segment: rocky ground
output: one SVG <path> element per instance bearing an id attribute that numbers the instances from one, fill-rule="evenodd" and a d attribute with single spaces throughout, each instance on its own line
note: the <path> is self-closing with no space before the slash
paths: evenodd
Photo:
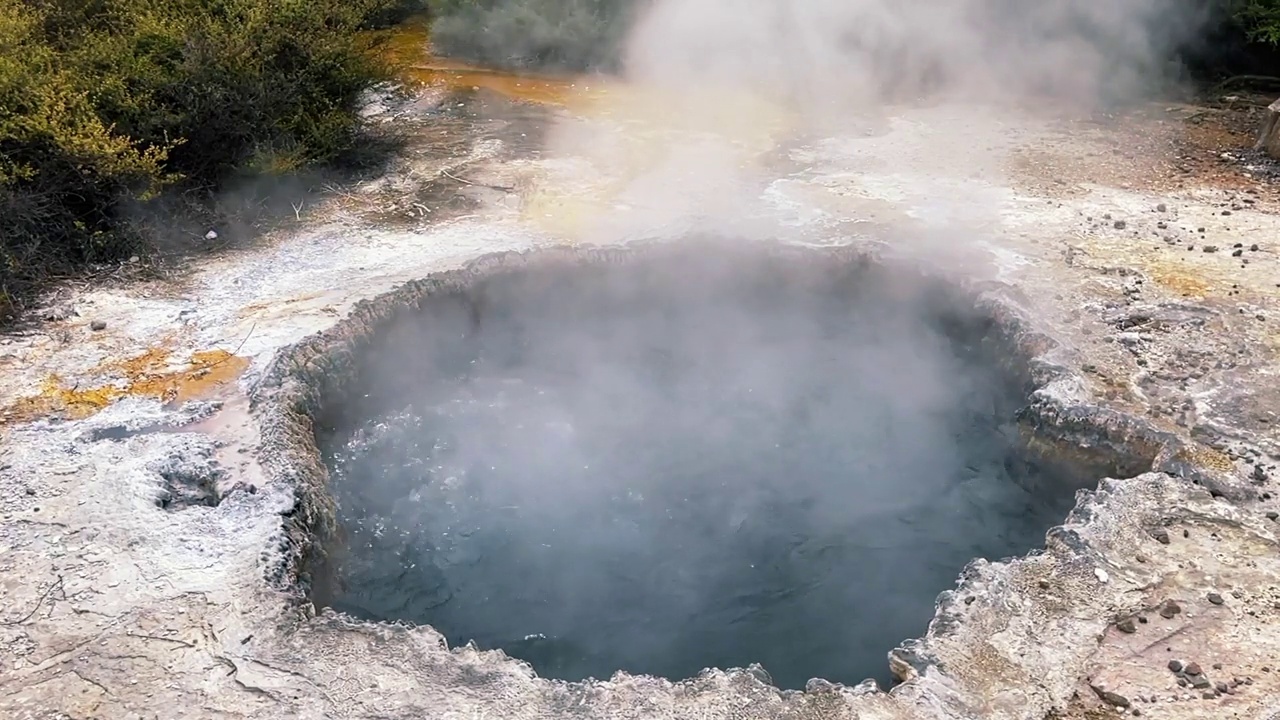
<path id="1" fill-rule="evenodd" d="M 767 113 L 743 113 L 727 144 L 693 156 L 681 139 L 706 129 L 633 112 L 641 103 L 531 103 L 485 89 L 469 100 L 438 91 L 370 111 L 417 128 L 406 159 L 383 179 L 344 188 L 259 245 L 209 258 L 178 280 L 116 284 L 62 295 L 33 329 L 0 338 L 0 715 L 15 718 L 874 718 L 1102 718 L 1124 713 L 1156 718 L 1280 718 L 1280 501 L 1273 494 L 1280 452 L 1280 204 L 1274 164 L 1247 151 L 1257 103 L 1239 95 L 1194 105 L 1153 103 L 1112 116 L 1047 119 L 961 106 L 898 108 L 850 127 L 794 135 Z M 1073 384 L 1057 390 L 1145 418 L 1189 443 L 1186 461 L 1217 478 L 1212 491 L 1160 472 L 1102 484 L 1054 535 L 1045 554 L 1010 563 L 976 562 L 946 597 L 930 636 L 898 653 L 894 669 L 909 681 L 889 692 L 812 683 L 808 693 L 779 693 L 751 672 L 713 672 L 683 684 L 627 675 L 583 686 L 546 682 L 496 653 L 445 649 L 431 629 L 363 625 L 330 615 L 308 617 L 262 575 L 286 541 L 282 524 L 298 507 L 270 458 L 258 453 L 260 422 L 247 403 L 278 349 L 337 323 L 358 301 L 490 251 L 647 237 L 670 238 L 709 227 L 728 234 L 813 244 L 866 243 L 996 282 L 1033 326 L 1062 343 L 1051 360 L 1072 370 Z M 707 166 L 734 168 L 708 178 Z"/>

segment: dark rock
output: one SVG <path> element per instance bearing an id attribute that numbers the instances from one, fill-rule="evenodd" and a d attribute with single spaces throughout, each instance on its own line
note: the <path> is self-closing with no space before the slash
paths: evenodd
<path id="1" fill-rule="evenodd" d="M 1160 608 L 1159 615 L 1169 620 L 1181 612 L 1180 606 L 1174 601 L 1168 601 Z"/>
<path id="2" fill-rule="evenodd" d="M 1168 545 L 1171 542 L 1169 532 L 1164 529 L 1158 529 L 1151 534 L 1158 542 Z"/>
<path id="3" fill-rule="evenodd" d="M 105 330 L 107 326 L 107 322 L 100 320 L 93 320 L 90 325 L 90 329 L 95 332 Z"/>
<path id="4" fill-rule="evenodd" d="M 1203 248 L 1203 252 L 1208 253 L 1213 253 L 1218 251 L 1218 246 L 1214 245 L 1205 245 Z"/>
<path id="5" fill-rule="evenodd" d="M 1202 690 L 1211 688 L 1213 683 L 1204 675 L 1187 676 L 1188 677 L 1191 683 L 1193 688 Z"/>
<path id="6" fill-rule="evenodd" d="M 1122 695 L 1106 690 L 1095 685 L 1090 685 L 1091 689 L 1095 692 L 1102 701 L 1115 707 L 1124 708 L 1128 708 L 1131 704 L 1128 698 Z"/>
<path id="7" fill-rule="evenodd" d="M 1234 257 L 1239 257 L 1243 254 L 1243 250 L 1242 249 L 1232 250 L 1234 251 L 1230 254 Z"/>
<path id="8" fill-rule="evenodd" d="M 1177 683 L 1179 687 L 1187 687 L 1189 684 L 1186 678 L 1182 677 L 1177 678 Z"/>
<path id="9" fill-rule="evenodd" d="M 1255 252 L 1259 250 L 1259 245 L 1255 243 L 1250 246 L 1250 251 L 1254 251 Z"/>
<path id="10" fill-rule="evenodd" d="M 1130 634 L 1135 633 L 1137 629 L 1135 622 L 1132 618 L 1128 618 L 1117 623 L 1116 628 L 1122 632 Z"/>
<path id="11" fill-rule="evenodd" d="M 1178 660 L 1174 659 L 1169 661 L 1167 665 L 1169 670 L 1175 673 L 1180 673 L 1183 669 L 1183 663 Z"/>
<path id="12" fill-rule="evenodd" d="M 1215 690 L 1220 693 L 1227 693 L 1230 689 L 1227 683 L 1223 682 L 1218 682 L 1215 686 Z"/>
<path id="13" fill-rule="evenodd" d="M 1216 693 L 1212 691 L 1207 691 L 1202 693 L 1202 698 L 1207 700 L 1211 700 L 1217 697 Z"/>
<path id="14" fill-rule="evenodd" d="M 1164 203 L 1159 203 L 1156 207 L 1157 212 L 1167 212 L 1167 205 Z"/>
<path id="15" fill-rule="evenodd" d="M 1215 592 L 1211 592 L 1206 596 L 1209 602 L 1215 605 L 1220 605 L 1224 604 L 1224 598 L 1219 594 Z"/>
<path id="16" fill-rule="evenodd" d="M 1198 675 L 1202 674 L 1202 668 L 1195 662 L 1191 662 L 1185 666 L 1184 671 L 1187 675 Z"/>
<path id="17" fill-rule="evenodd" d="M 1122 220 L 1116 220 L 1113 224 L 1114 228 L 1120 230 L 1125 229 L 1127 225 L 1126 221 Z"/>

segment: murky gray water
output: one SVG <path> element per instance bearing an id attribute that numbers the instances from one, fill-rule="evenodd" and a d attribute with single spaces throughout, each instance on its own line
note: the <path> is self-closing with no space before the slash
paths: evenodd
<path id="1" fill-rule="evenodd" d="M 763 664 L 781 687 L 799 688 L 812 676 L 853 684 L 869 676 L 888 682 L 886 651 L 927 629 L 936 596 L 974 556 L 997 558 L 1033 549 L 1069 506 L 1069 494 L 1036 501 L 1008 476 L 1018 453 L 1008 421 L 1017 398 L 969 347 L 945 337 L 917 297 L 877 302 L 872 283 L 857 289 L 719 278 L 694 284 L 652 278 L 622 291 L 605 276 L 534 284 L 488 295 L 483 322 L 460 300 L 443 302 L 382 352 L 371 377 L 382 377 L 359 416 L 324 438 L 347 542 L 335 555 L 338 588 L 330 604 L 360 617 L 430 623 L 456 644 L 471 641 L 528 660 L 544 677 L 607 677 L 617 669 L 684 679 L 705 668 Z"/>

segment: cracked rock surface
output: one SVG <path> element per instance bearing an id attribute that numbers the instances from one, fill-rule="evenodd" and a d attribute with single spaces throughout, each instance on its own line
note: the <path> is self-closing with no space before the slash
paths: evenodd
<path id="1" fill-rule="evenodd" d="M 1212 186 L 1165 190 L 1107 176 L 1074 180 L 1071 189 L 1001 163 L 1018 148 L 1034 146 L 1040 155 L 1089 158 L 1095 138 L 1067 134 L 1032 118 L 989 122 L 971 108 L 899 109 L 878 133 L 831 138 L 777 150 L 785 168 L 763 168 L 751 230 L 785 243 L 862 245 L 889 256 L 925 257 L 979 284 L 988 280 L 1043 345 L 1044 401 L 1061 412 L 1039 418 L 1068 434 L 1084 420 L 1072 408 L 1093 407 L 1096 433 L 1077 448 L 1088 459 L 1114 445 L 1143 460 L 1130 480 L 1103 479 L 1050 534 L 1045 552 L 1005 563 L 976 559 L 940 601 L 930 632 L 895 649 L 889 662 L 904 682 L 890 691 L 812 681 L 805 692 L 778 692 L 758 669 L 714 670 L 683 683 L 625 675 L 581 685 L 547 681 L 499 653 L 447 648 L 431 628 L 367 624 L 308 610 L 287 561 L 325 521 L 324 496 L 296 482 L 315 468 L 278 448 L 309 442 L 305 424 L 267 424 L 261 403 L 284 396 L 297 419 L 315 399 L 271 363 L 281 349 L 329 329 L 362 301 L 493 251 L 522 250 L 577 240 L 518 211 L 525 191 L 579 198 L 597 189 L 566 184 L 586 160 L 555 156 L 495 164 L 487 145 L 469 154 L 468 179 L 511 190 L 512 198 L 480 198 L 474 215 L 443 223 L 389 228 L 337 210 L 259 247 L 205 261 L 181 287 L 136 285 L 81 293 L 72 301 L 81 311 L 0 343 L 0 395 L 6 404 L 38 391 L 48 373 L 90 384 L 103 361 L 164 343 L 182 350 L 224 349 L 252 359 L 247 374 L 202 403 L 126 398 L 84 419 L 11 422 L 0 428 L 0 716 L 18 718 L 697 718 L 701 719 L 1094 718 L 1119 716 L 1271 719 L 1280 714 L 1280 500 L 1276 500 L 1280 265 L 1271 244 L 1280 222 L 1267 193 Z M 643 230 L 658 239 L 684 237 L 692 221 L 682 217 Z M 341 366 L 342 356 L 314 360 Z"/>

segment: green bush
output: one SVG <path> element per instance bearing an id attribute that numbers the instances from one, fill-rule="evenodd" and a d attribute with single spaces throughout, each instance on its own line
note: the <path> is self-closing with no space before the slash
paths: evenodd
<path id="1" fill-rule="evenodd" d="M 212 190 L 239 173 L 283 173 L 336 159 L 353 146 L 362 126 L 356 108 L 361 91 L 392 75 L 376 45 L 378 36 L 361 30 L 394 20 L 412 0 L 0 0 L 0 315 L 35 290 L 40 282 L 90 263 L 117 259 L 137 251 L 141 239 L 122 210 L 167 190 Z"/>
<path id="2" fill-rule="evenodd" d="M 1274 44 L 1280 44 L 1280 0 L 1229 0 L 1233 6 L 1233 14 L 1245 29 L 1252 40 Z"/>

